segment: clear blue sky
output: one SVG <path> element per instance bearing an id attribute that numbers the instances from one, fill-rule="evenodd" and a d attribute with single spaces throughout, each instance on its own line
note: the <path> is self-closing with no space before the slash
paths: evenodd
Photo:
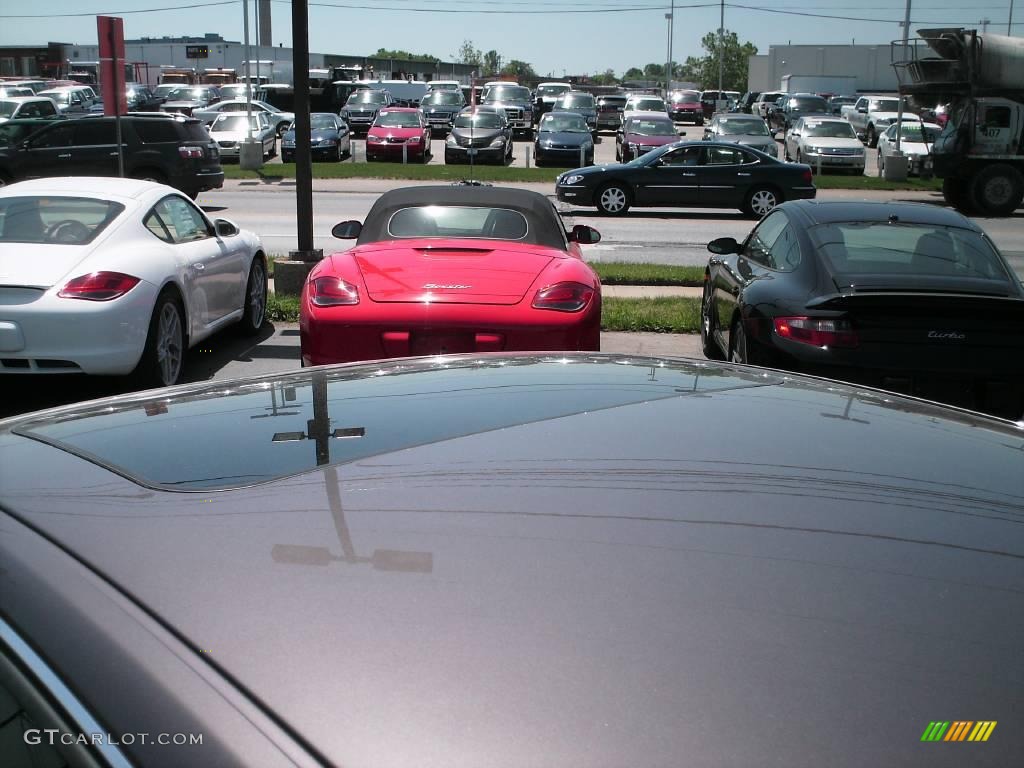
<path id="1" fill-rule="evenodd" d="M 597 73 L 609 68 L 620 74 L 628 67 L 666 61 L 668 0 L 406 0 L 318 0 L 309 4 L 311 52 L 369 55 L 381 47 L 427 53 L 450 61 L 467 38 L 480 50 L 496 49 L 505 61 L 515 58 L 531 63 L 540 75 Z M 41 44 L 52 41 L 95 45 L 95 14 L 120 15 L 125 19 L 125 37 L 201 35 L 212 31 L 234 40 L 242 39 L 242 0 L 206 3 L 190 0 L 47 0 L 45 6 L 2 0 L 0 4 L 0 44 Z M 725 26 L 766 53 L 770 44 L 886 43 L 899 36 L 905 5 L 897 0 L 795 0 L 738 0 L 725 6 Z M 1006 33 L 1010 0 L 978 0 L 979 5 L 956 0 L 915 0 L 911 26 L 980 26 L 981 18 L 991 19 L 990 32 Z M 682 0 L 676 7 L 673 59 L 681 62 L 689 55 L 701 55 L 700 37 L 719 26 L 719 4 Z M 276 0 L 272 3 L 273 43 L 291 47 L 291 2 Z M 1015 0 L 1014 34 L 1024 34 L 1024 0 Z"/>

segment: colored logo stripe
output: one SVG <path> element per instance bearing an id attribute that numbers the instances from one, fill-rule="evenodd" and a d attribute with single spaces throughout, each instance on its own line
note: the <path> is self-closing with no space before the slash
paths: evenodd
<path id="1" fill-rule="evenodd" d="M 920 738 L 922 742 L 935 742 L 939 741 L 956 742 L 970 741 L 975 742 L 983 742 L 988 740 L 997 725 L 997 721 L 931 721 Z"/>

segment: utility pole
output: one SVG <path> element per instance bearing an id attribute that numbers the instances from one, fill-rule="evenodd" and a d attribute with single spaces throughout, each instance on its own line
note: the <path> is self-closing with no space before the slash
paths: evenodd
<path id="1" fill-rule="evenodd" d="M 1007 36 L 1012 36 L 1012 28 L 1013 6 L 1013 0 L 1010 0 L 1009 8 L 1009 12 L 1007 26 Z"/>
<path id="2" fill-rule="evenodd" d="M 719 46 L 719 66 L 718 89 L 719 92 L 717 101 L 721 101 L 722 97 L 724 70 L 724 0 L 721 0 L 720 9 Z"/>
<path id="3" fill-rule="evenodd" d="M 668 45 L 666 71 L 666 91 L 665 95 L 666 101 L 668 101 L 673 73 L 673 49 L 674 27 L 674 0 L 671 0 L 670 11 L 666 16 L 668 23 Z"/>

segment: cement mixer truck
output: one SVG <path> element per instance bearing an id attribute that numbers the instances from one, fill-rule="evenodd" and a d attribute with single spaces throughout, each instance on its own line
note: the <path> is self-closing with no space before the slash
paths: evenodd
<path id="1" fill-rule="evenodd" d="M 900 81 L 900 92 L 910 96 L 919 108 L 947 105 L 948 122 L 931 149 L 934 174 L 943 180 L 943 194 L 948 204 L 964 212 L 993 216 L 1008 216 L 1024 202 L 1024 39 L 977 32 L 961 28 L 918 29 L 919 39 L 912 39 L 906 47 L 901 41 L 892 43 L 893 63 Z"/>

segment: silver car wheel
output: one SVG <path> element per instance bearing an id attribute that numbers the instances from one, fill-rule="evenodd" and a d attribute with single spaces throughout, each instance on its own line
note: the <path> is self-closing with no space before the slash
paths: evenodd
<path id="1" fill-rule="evenodd" d="M 162 383 L 166 386 L 177 381 L 180 375 L 183 357 L 183 339 L 181 319 L 177 306 L 172 302 L 168 302 L 162 307 L 159 320 L 156 352 Z"/>
<path id="2" fill-rule="evenodd" d="M 250 281 L 248 301 L 249 309 L 249 317 L 254 328 L 262 327 L 266 305 L 266 299 L 267 283 L 262 262 L 257 258 L 252 264 L 252 276 Z"/>
<path id="3" fill-rule="evenodd" d="M 760 217 L 765 215 L 776 207 L 778 203 L 777 195 L 770 190 L 761 189 L 757 191 L 751 196 L 750 207 L 753 213 Z"/>
<path id="4" fill-rule="evenodd" d="M 616 186 L 612 186 L 603 190 L 600 196 L 600 202 L 602 209 L 610 213 L 617 213 L 623 210 L 626 205 L 626 196 L 624 191 L 620 188 Z"/>

